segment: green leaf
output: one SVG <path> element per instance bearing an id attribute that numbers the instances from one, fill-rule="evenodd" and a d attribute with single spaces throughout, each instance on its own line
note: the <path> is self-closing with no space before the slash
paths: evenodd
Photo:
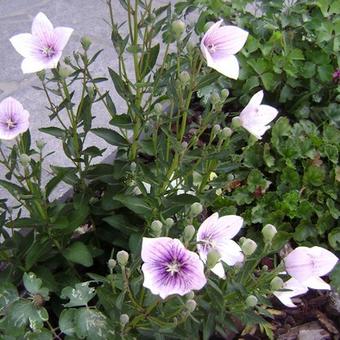
<path id="1" fill-rule="evenodd" d="M 35 274 L 31 272 L 29 273 L 24 273 L 23 278 L 23 283 L 27 291 L 34 295 L 35 294 L 40 294 L 44 296 L 45 297 L 47 296 L 48 298 L 48 293 L 49 293 L 47 288 L 41 288 L 42 284 L 42 280 L 39 278 L 37 278 Z"/>
<path id="2" fill-rule="evenodd" d="M 77 310 L 75 314 L 75 329 L 76 333 L 79 338 L 84 339 L 84 338 L 93 340 L 108 339 L 110 338 L 108 331 L 108 325 L 105 317 L 99 310 L 84 308 L 82 308 Z M 113 334 L 111 332 L 111 337 Z"/>
<path id="3" fill-rule="evenodd" d="M 133 124 L 128 114 L 120 114 L 118 115 L 113 115 L 110 121 L 110 124 L 124 129 L 131 129 L 133 128 Z"/>
<path id="4" fill-rule="evenodd" d="M 323 167 L 319 167 L 315 166 L 312 165 L 307 168 L 304 174 L 303 179 L 304 183 L 309 185 L 317 187 L 322 185 L 324 183 L 325 175 L 325 170 Z"/>
<path id="5" fill-rule="evenodd" d="M 91 130 L 94 134 L 101 138 L 102 138 L 107 142 L 112 145 L 123 147 L 128 146 L 129 144 L 127 140 L 117 132 L 113 130 L 105 128 L 96 128 Z"/>
<path id="6" fill-rule="evenodd" d="M 83 265 L 83 266 L 88 267 L 92 266 L 93 265 L 93 261 L 92 256 L 86 245 L 83 242 L 77 241 L 67 248 L 65 249 L 63 254 L 65 258 L 72 262 Z"/>
<path id="7" fill-rule="evenodd" d="M 141 76 L 143 78 L 152 71 L 152 70 L 156 63 L 160 48 L 160 45 L 158 44 L 154 46 L 145 54 L 144 55 L 142 61 L 140 64 Z"/>
<path id="8" fill-rule="evenodd" d="M 64 140 L 66 137 L 66 132 L 60 128 L 56 127 L 44 127 L 46 128 L 41 128 L 38 130 L 44 133 L 51 135 L 59 139 L 60 139 Z"/>
<path id="9" fill-rule="evenodd" d="M 120 231 L 127 234 L 130 234 L 134 232 L 138 232 L 138 228 L 135 226 L 130 224 L 129 220 L 128 219 L 125 215 L 113 215 L 103 218 L 103 220 L 111 226 Z"/>
<path id="10" fill-rule="evenodd" d="M 59 319 L 59 325 L 60 331 L 64 333 L 66 335 L 71 336 L 75 335 L 75 328 L 74 319 L 77 312 L 77 309 L 71 308 L 73 309 L 64 309 L 61 313 Z"/>
<path id="11" fill-rule="evenodd" d="M 52 248 L 51 241 L 49 240 L 41 240 L 39 239 L 31 245 L 27 252 L 25 256 L 25 268 L 26 270 L 30 270 L 32 266 L 38 262 L 39 260 L 43 258 L 51 252 L 51 246 Z"/>
<path id="12" fill-rule="evenodd" d="M 128 87 L 125 83 L 120 77 L 113 69 L 109 68 L 108 68 L 110 76 L 114 84 L 115 88 L 117 92 L 122 98 L 126 99 L 130 97 L 131 95 Z"/>
<path id="13" fill-rule="evenodd" d="M 91 129 L 92 119 L 93 119 L 91 111 L 92 106 L 92 102 L 89 96 L 87 94 L 82 100 L 80 103 L 78 107 L 77 114 L 78 119 L 81 119 L 78 121 L 82 121 L 84 125 L 84 131 L 86 132 L 90 130 Z"/>
<path id="14" fill-rule="evenodd" d="M 40 308 L 36 308 L 31 301 L 22 299 L 20 299 L 12 304 L 9 309 L 8 314 L 10 321 L 14 327 L 19 328 L 26 326 L 29 323 L 31 329 L 36 330 L 43 328 L 44 322 L 48 320 L 48 314 L 45 308 L 41 307 Z"/>
<path id="15" fill-rule="evenodd" d="M 34 332 L 25 334 L 25 340 L 53 340 L 53 335 L 48 329 L 44 328 L 37 330 Z"/>
<path id="16" fill-rule="evenodd" d="M 77 283 L 74 288 L 68 286 L 63 289 L 61 293 L 61 298 L 64 299 L 69 299 L 69 302 L 63 305 L 66 307 L 87 306 L 87 304 L 96 294 L 95 289 L 88 286 L 93 281 L 88 281 L 81 283 Z"/>
<path id="17" fill-rule="evenodd" d="M 143 198 L 134 196 L 129 196 L 122 194 L 118 194 L 113 197 L 113 199 L 118 201 L 123 204 L 123 205 L 137 214 L 145 218 L 151 214 L 152 209 Z"/>
<path id="18" fill-rule="evenodd" d="M 0 312 L 1 312 L 5 309 L 11 304 L 15 301 L 19 299 L 18 291 L 14 285 L 8 282 L 2 282 L 0 286 Z"/>
<path id="19" fill-rule="evenodd" d="M 328 240 L 330 245 L 334 250 L 339 251 L 340 249 L 340 228 L 336 228 L 332 230 L 331 230 L 328 235 Z"/>

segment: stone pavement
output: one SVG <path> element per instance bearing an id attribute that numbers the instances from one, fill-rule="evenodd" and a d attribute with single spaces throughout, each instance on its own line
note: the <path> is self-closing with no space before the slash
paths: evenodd
<path id="1" fill-rule="evenodd" d="M 108 23 L 108 12 L 105 0 L 0 0 L 0 101 L 6 97 L 11 96 L 19 100 L 30 113 L 30 128 L 33 141 L 43 138 L 47 144 L 44 149 L 45 153 L 55 151 L 54 155 L 50 156 L 44 166 L 45 170 L 49 170 L 49 164 L 64 166 L 70 165 L 64 155 L 60 141 L 48 135 L 39 132 L 38 128 L 57 125 L 56 120 L 50 122 L 46 108 L 47 102 L 43 93 L 32 88 L 32 85 L 39 85 L 40 83 L 35 74 L 23 74 L 20 67 L 22 58 L 14 49 L 8 39 L 18 33 L 31 32 L 31 23 L 36 14 L 41 11 L 46 14 L 55 27 L 60 26 L 72 27 L 74 31 L 64 51 L 62 58 L 81 48 L 80 43 L 81 36 L 88 35 L 93 43 L 90 50 L 92 53 L 100 49 L 105 49 L 95 63 L 95 70 L 94 75 L 108 77 L 107 66 L 117 69 L 117 57 L 110 40 L 110 27 Z M 93 127 L 104 127 L 108 125 L 109 117 L 108 113 L 97 104 L 93 113 L 96 117 L 93 123 Z M 115 94 L 112 83 L 109 81 L 101 83 L 100 87 L 111 91 L 118 113 L 124 113 L 124 104 L 120 97 Z M 120 5 L 118 0 L 112 0 L 115 20 L 122 23 L 126 18 L 126 13 Z M 96 145 L 100 148 L 107 147 L 104 141 L 89 133 L 88 144 Z M 171 2 L 176 4 L 176 0 L 154 0 L 154 6 L 158 7 Z M 59 188 L 55 196 L 59 196 L 68 188 L 64 185 Z M 8 193 L 0 188 L 0 198 L 8 197 Z M 114 151 L 109 147 L 102 157 L 106 157 Z M 0 167 L 0 179 L 4 178 L 5 170 Z M 5 148 L 11 142 L 3 141 L 0 147 Z M 128 69 L 132 69 L 132 60 L 128 60 Z M 126 24 L 123 29 L 127 33 Z"/>

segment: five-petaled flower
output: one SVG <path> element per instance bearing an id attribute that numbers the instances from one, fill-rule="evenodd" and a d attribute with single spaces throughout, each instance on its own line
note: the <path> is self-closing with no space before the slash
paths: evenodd
<path id="1" fill-rule="evenodd" d="M 174 239 L 167 237 L 160 237 L 158 238 L 143 238 L 142 246 L 141 257 L 144 262 L 142 266 L 142 270 L 144 274 L 144 287 L 149 288 L 153 294 L 158 295 L 163 299 L 172 294 L 184 295 L 193 290 L 200 290 L 207 282 L 204 272 L 204 265 L 197 254 L 186 249 L 182 243 L 178 239 Z"/>
<path id="2" fill-rule="evenodd" d="M 201 42 L 201 50 L 207 61 L 207 65 L 228 77 L 233 79 L 237 79 L 239 74 L 239 65 L 237 59 L 234 55 L 242 49 L 248 37 L 248 32 L 236 26 L 221 26 L 222 20 L 220 20 L 212 25 L 204 35 Z"/>
<path id="3" fill-rule="evenodd" d="M 35 17 L 32 24 L 32 34 L 28 33 L 24 33 L 13 36 L 10 41 L 15 49 L 19 53 L 24 57 L 21 66 L 23 73 L 32 73 L 40 71 L 44 69 L 56 68 L 59 60 L 62 54 L 62 51 L 66 45 L 73 31 L 73 28 L 63 27 L 59 27 L 53 28 L 52 24 L 46 16 L 46 15 L 40 12 Z"/>
<path id="4" fill-rule="evenodd" d="M 277 291 L 273 293 L 283 304 L 289 307 L 297 307 L 290 298 L 306 293 L 309 288 L 323 290 L 330 290 L 331 286 L 319 277 L 324 276 L 330 272 L 338 262 L 338 258 L 331 252 L 321 247 L 315 246 L 310 248 L 301 246 L 297 248 L 284 258 L 284 263 L 287 273 L 292 276 L 282 287 L 286 291 Z"/>
<path id="5" fill-rule="evenodd" d="M 331 271 L 338 261 L 338 258 L 331 252 L 321 247 L 315 246 L 310 248 L 306 247 L 299 247 L 293 250 L 289 255 L 285 257 L 284 262 L 285 268 L 288 274 L 298 280 L 302 284 L 307 287 L 315 289 L 330 289 L 329 285 L 319 277 L 326 275 Z"/>
<path id="6" fill-rule="evenodd" d="M 271 127 L 268 124 L 278 115 L 278 110 L 271 106 L 261 104 L 264 95 L 262 90 L 254 95 L 251 99 L 246 107 L 242 111 L 239 117 L 241 126 L 247 130 L 258 139 L 261 139 L 263 134 Z"/>
<path id="7" fill-rule="evenodd" d="M 21 103 L 12 97 L 8 97 L 0 103 L 0 139 L 9 140 L 14 138 L 21 133 L 25 132 L 29 126 L 29 112 L 24 109 Z"/>
<path id="8" fill-rule="evenodd" d="M 244 256 L 239 245 L 235 241 L 231 240 L 239 231 L 243 224 L 243 220 L 240 216 L 232 215 L 224 216 L 219 218 L 218 213 L 214 213 L 204 221 L 197 231 L 197 248 L 200 256 L 204 263 L 206 262 L 209 251 L 213 249 L 217 250 L 220 255 L 220 261 L 211 270 L 217 275 L 222 278 L 225 278 L 225 272 L 221 261 L 225 262 L 227 265 L 232 266 L 243 261 Z"/>

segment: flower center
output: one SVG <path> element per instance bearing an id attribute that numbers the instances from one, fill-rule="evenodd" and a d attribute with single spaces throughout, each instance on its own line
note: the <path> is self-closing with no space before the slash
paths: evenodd
<path id="1" fill-rule="evenodd" d="M 181 268 L 181 264 L 179 263 L 175 260 L 173 261 L 172 262 L 167 264 L 167 268 L 166 271 L 170 273 L 171 276 L 176 275 L 174 274 L 179 272 Z"/>
<path id="2" fill-rule="evenodd" d="M 53 46 L 49 46 L 49 45 L 47 46 L 42 48 L 42 54 L 48 58 L 50 58 L 54 56 L 55 54 L 55 50 Z"/>
<path id="3" fill-rule="evenodd" d="M 209 250 L 216 247 L 216 241 L 211 238 L 211 236 L 207 236 L 200 241 L 203 247 L 207 250 Z"/>
<path id="4" fill-rule="evenodd" d="M 207 47 L 210 53 L 215 53 L 216 51 L 216 46 L 214 44 L 210 43 Z"/>
<path id="5" fill-rule="evenodd" d="M 9 129 L 13 129 L 16 125 L 15 121 L 14 123 L 9 117 L 6 122 L 7 128 Z"/>

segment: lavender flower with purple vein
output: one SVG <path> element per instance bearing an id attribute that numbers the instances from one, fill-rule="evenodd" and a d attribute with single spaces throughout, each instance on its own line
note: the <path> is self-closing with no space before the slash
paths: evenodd
<path id="1" fill-rule="evenodd" d="M 221 278 L 225 278 L 225 272 L 221 261 L 230 266 L 234 265 L 239 262 L 242 262 L 244 258 L 240 246 L 235 241 L 231 240 L 239 231 L 243 224 L 243 220 L 240 216 L 232 215 L 224 216 L 219 218 L 218 213 L 214 213 L 203 222 L 197 233 L 197 248 L 200 256 L 204 263 L 206 262 L 209 251 L 216 249 L 221 257 L 220 261 L 210 270 Z"/>
<path id="2" fill-rule="evenodd" d="M 8 97 L 0 103 L 0 139 L 9 140 L 14 138 L 28 129 L 29 125 L 29 112 L 24 109 L 21 103 L 12 97 Z"/>
<path id="3" fill-rule="evenodd" d="M 186 249 L 182 243 L 177 239 L 172 239 L 168 237 L 160 237 L 158 238 L 143 238 L 141 257 L 144 262 L 142 269 L 144 276 L 144 281 L 143 286 L 150 289 L 153 294 L 158 295 L 163 299 L 173 294 L 184 295 L 193 290 L 199 290 L 206 284 L 207 280 L 204 274 L 204 267 L 202 262 L 197 254 Z"/>
<path id="4" fill-rule="evenodd" d="M 62 51 L 66 45 L 73 31 L 73 28 L 63 27 L 59 27 L 53 28 L 52 24 L 46 16 L 46 15 L 41 12 L 35 16 L 32 25 L 32 34 L 28 33 L 24 33 L 13 36 L 10 41 L 17 52 L 24 57 L 21 66 L 23 73 L 32 73 L 40 71 L 44 69 L 56 68 L 59 60 L 62 54 Z"/>

